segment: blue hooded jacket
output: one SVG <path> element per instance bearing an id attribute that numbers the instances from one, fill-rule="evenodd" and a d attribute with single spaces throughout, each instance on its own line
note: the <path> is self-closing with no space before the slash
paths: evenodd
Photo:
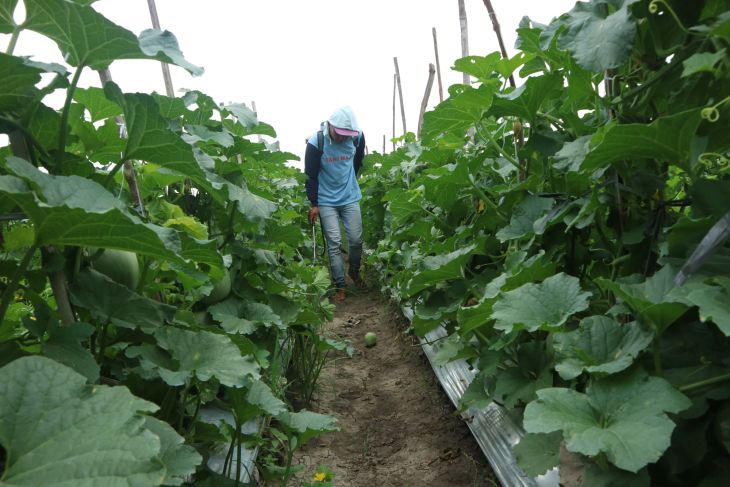
<path id="1" fill-rule="evenodd" d="M 306 187 L 308 197 L 312 206 L 341 206 L 357 202 L 362 198 L 361 192 L 357 180 L 357 174 L 362 164 L 365 144 L 364 136 L 358 128 L 352 112 L 347 106 L 337 110 L 328 121 L 321 124 L 321 129 L 324 134 L 322 152 L 318 148 L 318 137 L 315 133 L 308 141 L 305 156 L 305 172 L 308 176 Z M 337 127 L 358 131 L 360 135 L 346 137 L 344 141 L 337 143 L 329 136 L 329 123 Z"/>

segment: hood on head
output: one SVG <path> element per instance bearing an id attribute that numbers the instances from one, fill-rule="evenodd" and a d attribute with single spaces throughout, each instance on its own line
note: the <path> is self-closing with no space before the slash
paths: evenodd
<path id="1" fill-rule="evenodd" d="M 348 105 L 337 109 L 329 118 L 328 122 L 334 127 L 341 130 L 336 130 L 339 134 L 353 136 L 358 135 L 360 131 L 354 114 L 352 110 Z"/>

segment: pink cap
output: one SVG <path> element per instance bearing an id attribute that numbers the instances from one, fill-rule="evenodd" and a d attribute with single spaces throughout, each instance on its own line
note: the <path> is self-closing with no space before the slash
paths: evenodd
<path id="1" fill-rule="evenodd" d="M 333 125 L 332 127 L 337 134 L 344 136 L 355 136 L 360 135 L 358 131 L 342 128 L 336 127 Z"/>

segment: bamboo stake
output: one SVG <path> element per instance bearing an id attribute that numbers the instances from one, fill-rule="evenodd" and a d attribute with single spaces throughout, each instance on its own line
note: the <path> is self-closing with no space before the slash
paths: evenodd
<path id="1" fill-rule="evenodd" d="M 397 85 L 400 103 L 401 112 L 403 129 L 403 136 L 407 133 L 406 123 L 406 119 L 404 106 L 404 102 L 402 93 L 401 78 L 399 72 L 397 57 L 394 57 L 394 61 L 396 76 Z"/>
<path id="2" fill-rule="evenodd" d="M 491 22 L 497 38 L 502 58 L 509 59 L 501 33 L 501 29 L 494 9 L 491 0 L 483 0 L 489 14 Z M 513 133 L 515 140 L 515 149 L 516 156 L 519 149 L 524 146 L 524 134 L 522 121 L 518 118 L 515 121 L 513 129 Z M 520 163 L 524 170 L 520 171 L 520 180 L 526 179 L 529 171 L 529 161 L 525 161 L 520 159 Z M 510 74 L 509 78 L 509 82 L 512 88 L 517 88 L 513 74 Z"/>
<path id="3" fill-rule="evenodd" d="M 386 136 L 387 135 L 383 134 L 383 149 L 382 154 L 385 154 L 386 150 Z"/>
<path id="4" fill-rule="evenodd" d="M 435 69 L 434 64 L 430 63 L 429 66 L 429 73 L 427 85 L 421 105 L 418 124 L 418 139 L 421 139 L 421 134 L 423 123 L 423 119 L 424 115 L 428 102 L 433 84 L 435 73 Z"/>
<path id="5" fill-rule="evenodd" d="M 469 56 L 468 36 L 468 32 L 467 19 L 465 7 L 464 0 L 458 0 L 460 25 L 461 31 L 461 35 L 462 57 L 466 57 Z M 463 84 L 470 85 L 470 77 L 467 73 L 463 73 Z"/>
<path id="6" fill-rule="evenodd" d="M 168 97 L 174 97 L 174 93 L 172 81 L 168 63 L 160 62 L 161 66 L 165 85 L 166 93 Z M 148 0 L 148 5 L 151 19 L 153 27 L 158 30 L 161 30 L 159 19 L 157 12 L 155 0 Z"/>
<path id="7" fill-rule="evenodd" d="M 392 117 L 392 139 L 396 139 L 395 138 L 396 113 L 396 92 L 397 78 L 397 74 L 394 73 L 393 78 L 393 94 Z M 393 143 L 393 151 L 395 151 L 396 147 L 395 141 L 393 140 L 392 145 Z"/>
<path id="8" fill-rule="evenodd" d="M 432 30 L 434 46 L 435 56 L 436 69 L 438 85 L 439 97 L 440 102 L 443 102 L 443 92 L 442 83 L 441 70 L 439 58 L 438 44 L 437 39 L 437 35 L 435 27 Z"/>
<path id="9" fill-rule="evenodd" d="M 484 3 L 488 11 L 494 30 L 496 34 L 502 57 L 505 59 L 508 59 L 508 57 L 501 33 L 501 29 L 494 9 L 492 5 L 491 0 L 483 0 Z M 509 79 L 511 87 L 515 88 L 516 86 L 514 78 L 511 73 Z"/>

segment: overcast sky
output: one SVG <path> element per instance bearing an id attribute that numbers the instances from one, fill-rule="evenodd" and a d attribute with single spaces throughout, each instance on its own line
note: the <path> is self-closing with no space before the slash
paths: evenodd
<path id="1" fill-rule="evenodd" d="M 428 65 L 435 62 L 432 28 L 436 27 L 445 97 L 449 85 L 461 82 L 461 75 L 450 68 L 461 55 L 458 0 L 156 0 L 161 27 L 175 33 L 186 59 L 206 69 L 201 77 L 193 77 L 181 68 L 171 67 L 174 90 L 195 89 L 205 92 L 219 102 L 255 102 L 260 120 L 275 126 L 282 149 L 303 157 L 305 141 L 338 106 L 348 105 L 352 107 L 365 134 L 370 151 L 382 151 L 383 136 L 392 137 L 393 58 L 397 56 L 400 68 L 408 131 L 416 132 L 420 106 L 428 78 Z M 545 23 L 573 7 L 575 0 L 492 0 L 509 54 L 514 56 L 515 31 L 521 18 L 526 15 L 539 22 Z M 124 91 L 166 91 L 158 62 L 119 61 L 111 65 L 112 76 Z M 114 22 L 138 34 L 151 26 L 147 0 L 99 0 L 94 7 Z M 499 49 L 483 0 L 466 0 L 470 55 L 485 55 Z M 33 55 L 37 60 L 61 62 L 56 46 L 24 30 L 15 51 L 15 55 Z M 95 73 L 87 73 L 81 80 L 82 85 L 100 85 Z M 435 81 L 428 108 L 438 103 L 438 87 Z M 396 135 L 403 134 L 398 107 Z M 0 46 L 4 50 L 9 36 L 1 35 Z"/>

